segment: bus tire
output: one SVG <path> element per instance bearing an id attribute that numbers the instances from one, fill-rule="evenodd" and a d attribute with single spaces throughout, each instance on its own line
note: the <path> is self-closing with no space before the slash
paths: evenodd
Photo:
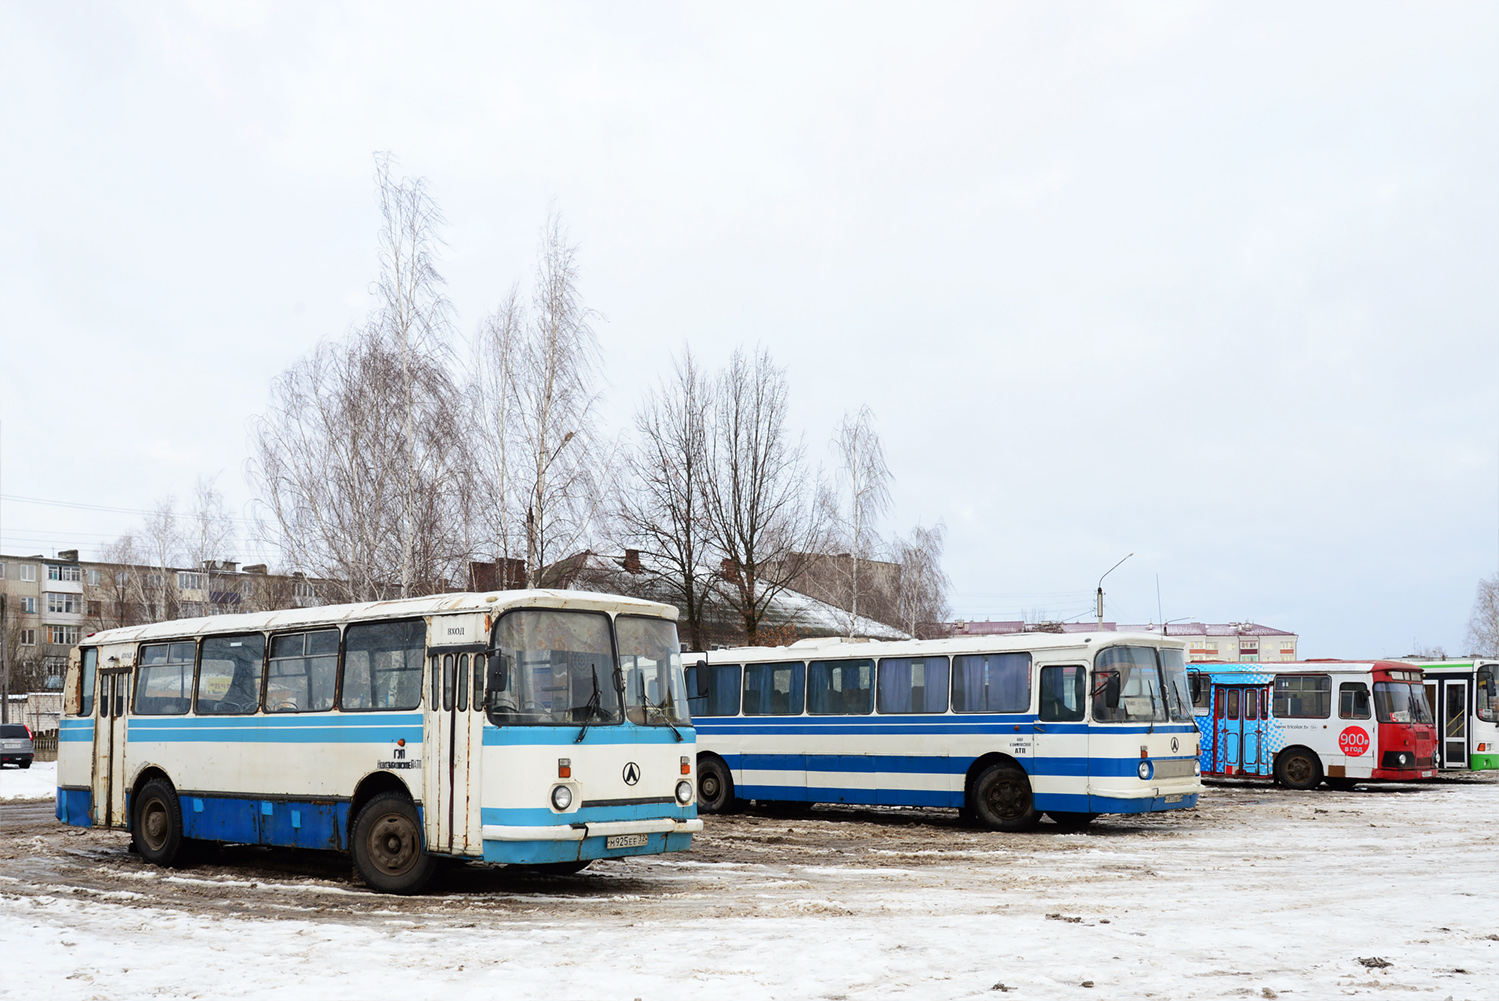
<path id="1" fill-rule="evenodd" d="M 1011 764 L 993 764 L 980 774 L 973 787 L 973 809 L 981 825 L 988 828 L 1008 832 L 1027 831 L 1035 826 L 1040 817 L 1035 807 L 1028 775 L 1020 768 Z"/>
<path id="2" fill-rule="evenodd" d="M 435 860 L 424 849 L 419 815 L 410 798 L 401 792 L 388 791 L 376 795 L 363 806 L 356 817 L 351 838 L 351 852 L 356 869 L 367 886 L 379 892 L 405 895 L 419 893 L 431 879 L 436 868 Z"/>
<path id="3" fill-rule="evenodd" d="M 139 856 L 150 863 L 169 868 L 184 858 L 183 848 L 184 842 L 179 798 L 170 783 L 161 778 L 154 778 L 147 782 L 136 795 L 132 804 L 131 831 L 132 841 Z"/>
<path id="4" fill-rule="evenodd" d="M 1323 777 L 1319 759 L 1305 748 L 1297 748 L 1284 753 L 1276 761 L 1274 770 L 1276 778 L 1283 787 L 1296 790 L 1314 790 L 1322 781 Z"/>
<path id="5" fill-rule="evenodd" d="M 1046 811 L 1046 815 L 1059 826 L 1067 828 L 1079 828 L 1089 825 L 1098 817 L 1097 813 L 1058 811 Z"/>
<path id="6" fill-rule="evenodd" d="M 721 814 L 730 812 L 735 801 L 733 780 L 725 763 L 715 756 L 706 756 L 699 760 L 698 773 L 698 807 L 700 812 L 706 814 Z"/>

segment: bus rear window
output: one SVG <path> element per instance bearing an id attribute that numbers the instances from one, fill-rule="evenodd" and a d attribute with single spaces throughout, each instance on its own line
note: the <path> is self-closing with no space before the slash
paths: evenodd
<path id="1" fill-rule="evenodd" d="M 1328 718 L 1331 713 L 1331 680 L 1329 675 L 1305 675 L 1301 676 L 1279 676 L 1274 679 L 1273 713 L 1277 718 Z"/>

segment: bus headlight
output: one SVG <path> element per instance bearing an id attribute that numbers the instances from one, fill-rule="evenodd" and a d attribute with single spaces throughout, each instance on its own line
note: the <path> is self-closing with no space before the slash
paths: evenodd
<path id="1" fill-rule="evenodd" d="M 1138 764 L 1137 773 L 1140 779 L 1147 780 L 1151 777 L 1153 770 L 1151 763 L 1147 760 L 1143 760 Z"/>
<path id="2" fill-rule="evenodd" d="M 1200 777 L 1201 773 L 1201 769 L 1200 760 L 1198 761 L 1194 761 L 1194 775 Z"/>
<path id="3" fill-rule="evenodd" d="M 693 789 L 691 781 L 682 780 L 676 786 L 675 794 L 678 802 L 683 805 L 690 803 L 693 795 Z"/>
<path id="4" fill-rule="evenodd" d="M 555 809 L 559 811 L 565 811 L 572 805 L 573 799 L 573 795 L 571 789 L 565 785 L 556 785 L 551 792 L 551 801 Z"/>

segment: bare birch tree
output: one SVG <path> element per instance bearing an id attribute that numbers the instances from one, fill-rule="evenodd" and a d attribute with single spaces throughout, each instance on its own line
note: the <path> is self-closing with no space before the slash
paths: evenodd
<path id="1" fill-rule="evenodd" d="M 1489 657 L 1499 656 L 1499 572 L 1492 577 L 1481 580 L 1477 586 L 1474 605 L 1468 627 L 1468 642 L 1471 654 Z"/>
<path id="2" fill-rule="evenodd" d="M 440 242 L 439 228 L 444 221 L 422 178 L 398 178 L 393 175 L 394 158 L 387 152 L 374 155 L 382 223 L 379 236 L 380 273 L 376 286 L 380 302 L 378 320 L 387 338 L 399 347 L 405 464 L 400 496 L 400 593 L 412 594 L 414 550 L 418 543 L 420 484 L 434 454 L 418 448 L 416 426 L 416 365 L 443 351 L 452 308 L 443 291 L 445 283 L 435 265 L 435 251 Z"/>
<path id="3" fill-rule="evenodd" d="M 626 490 L 619 491 L 616 519 L 626 546 L 640 550 L 653 583 L 659 587 L 663 597 L 679 607 L 689 642 L 694 650 L 705 650 L 704 615 L 717 578 L 707 562 L 704 504 L 708 427 L 713 392 L 689 349 L 685 349 L 671 376 L 649 391 L 635 417 L 636 442 L 624 459 Z"/>
<path id="4" fill-rule="evenodd" d="M 515 432 L 517 401 L 517 384 L 526 320 L 518 286 L 513 286 L 496 310 L 482 320 L 474 346 L 469 393 L 469 416 L 475 431 L 469 443 L 478 500 L 473 511 L 473 550 L 484 550 L 498 563 L 515 558 L 525 549 L 523 506 L 516 497 L 518 444 Z"/>
<path id="5" fill-rule="evenodd" d="M 545 565 L 578 545 L 593 524 L 604 489 L 605 466 L 597 454 L 595 412 L 598 396 L 593 386 L 601 357 L 592 324 L 595 314 L 584 306 L 578 286 L 577 246 L 569 243 L 558 213 L 550 213 L 539 248 L 531 310 L 517 357 L 514 408 L 516 439 L 525 460 L 516 466 L 525 500 L 524 524 L 528 586 L 540 587 Z"/>
<path id="6" fill-rule="evenodd" d="M 792 441 L 786 428 L 788 391 L 784 369 L 777 367 L 763 348 L 750 357 L 737 349 L 715 385 L 714 414 L 708 433 L 703 496 L 705 517 L 711 542 L 722 558 L 723 596 L 743 624 L 747 642 L 756 643 L 760 625 L 773 599 L 797 580 L 808 554 L 821 546 L 822 520 L 814 497 L 814 478 L 806 469 L 803 444 Z"/>
<path id="7" fill-rule="evenodd" d="M 874 558 L 881 545 L 875 521 L 888 510 L 890 503 L 889 485 L 890 473 L 885 461 L 882 444 L 873 426 L 873 413 L 865 405 L 854 415 L 845 414 L 834 433 L 832 441 L 838 461 L 835 477 L 836 489 L 832 496 L 831 524 L 833 548 L 839 551 L 846 549 L 851 558 L 846 562 L 836 559 L 829 564 L 842 579 L 838 582 L 848 599 L 839 605 L 848 611 L 848 634 L 854 635 L 860 613 L 861 567 Z"/>
<path id="8" fill-rule="evenodd" d="M 947 597 L 950 581 L 942 567 L 942 558 L 945 546 L 945 526 L 940 522 L 931 528 L 916 526 L 907 538 L 896 538 L 892 550 L 892 557 L 899 566 L 897 593 L 897 608 L 900 619 L 899 626 L 908 633 L 919 638 L 939 638 L 945 634 L 943 626 L 949 614 Z"/>

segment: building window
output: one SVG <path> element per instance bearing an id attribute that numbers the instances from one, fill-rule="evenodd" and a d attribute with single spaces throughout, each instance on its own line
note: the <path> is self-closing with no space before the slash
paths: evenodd
<path id="1" fill-rule="evenodd" d="M 47 642 L 52 644 L 72 646 L 78 642 L 79 630 L 78 626 L 64 625 L 49 625 L 46 627 L 47 633 Z"/>
<path id="2" fill-rule="evenodd" d="M 87 571 L 87 583 L 91 586 L 99 586 L 101 582 L 101 574 L 99 570 L 95 569 L 91 569 Z"/>
<path id="3" fill-rule="evenodd" d="M 24 582 L 35 582 L 37 578 L 36 573 L 36 566 L 24 564 L 20 566 L 20 580 Z"/>
<path id="4" fill-rule="evenodd" d="M 102 601 L 98 600 L 90 600 L 88 603 L 88 615 L 93 618 L 98 618 L 102 616 Z"/>
<path id="5" fill-rule="evenodd" d="M 21 646 L 35 646 L 37 631 L 33 627 L 19 630 L 19 642 Z"/>
<path id="6" fill-rule="evenodd" d="M 20 600 L 23 612 L 29 614 L 36 614 L 37 610 L 37 599 L 33 596 L 22 596 Z"/>
<path id="7" fill-rule="evenodd" d="M 6 565 L 2 562 L 0 562 L 0 580 L 5 579 L 6 575 Z"/>
<path id="8" fill-rule="evenodd" d="M 202 575 L 197 573 L 179 572 L 177 575 L 177 585 L 179 589 L 186 590 L 201 590 L 203 587 Z"/>
<path id="9" fill-rule="evenodd" d="M 114 575 L 114 582 L 117 587 L 124 587 L 128 585 L 129 581 L 129 576 L 128 572 L 122 571 L 116 571 Z"/>
<path id="10" fill-rule="evenodd" d="M 314 591 L 313 586 L 308 582 L 299 580 L 293 582 L 292 591 L 294 597 L 301 598 L 309 598 L 314 597 Z"/>
<path id="11" fill-rule="evenodd" d="M 48 564 L 48 580 L 76 582 L 81 581 L 81 568 L 75 565 L 58 565 Z"/>
<path id="12" fill-rule="evenodd" d="M 148 573 L 145 578 L 147 588 L 160 589 L 163 585 L 163 575 L 155 573 Z"/>
<path id="13" fill-rule="evenodd" d="M 48 613 L 77 614 L 80 609 L 80 599 L 78 595 L 67 593 L 46 592 L 46 604 Z"/>

